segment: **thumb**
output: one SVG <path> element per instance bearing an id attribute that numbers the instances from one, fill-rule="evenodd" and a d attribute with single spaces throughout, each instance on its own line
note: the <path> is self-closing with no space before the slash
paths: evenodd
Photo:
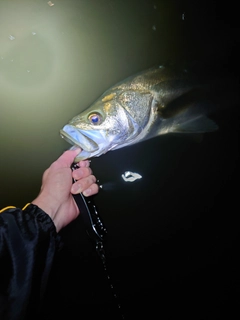
<path id="1" fill-rule="evenodd" d="M 65 167 L 70 167 L 74 160 L 77 155 L 82 151 L 81 148 L 78 147 L 73 149 L 65 151 L 58 159 L 57 162 L 58 162 L 60 166 Z"/>

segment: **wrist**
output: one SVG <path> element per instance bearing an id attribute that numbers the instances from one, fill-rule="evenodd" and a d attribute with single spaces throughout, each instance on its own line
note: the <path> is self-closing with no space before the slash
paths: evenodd
<path id="1" fill-rule="evenodd" d="M 52 203 L 52 199 L 49 199 L 40 195 L 35 199 L 31 202 L 31 203 L 37 206 L 47 214 L 52 220 L 56 228 L 57 232 L 58 232 L 59 229 L 58 224 L 56 220 L 56 219 L 58 208 L 57 204 L 55 207 Z"/>

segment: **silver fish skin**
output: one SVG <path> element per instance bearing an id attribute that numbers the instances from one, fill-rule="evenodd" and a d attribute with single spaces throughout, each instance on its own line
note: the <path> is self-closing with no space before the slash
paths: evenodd
<path id="1" fill-rule="evenodd" d="M 193 77 L 189 77 L 188 73 L 184 71 L 179 72 L 174 69 L 162 66 L 158 66 L 147 70 L 131 77 L 115 85 L 108 90 L 86 110 L 73 118 L 60 132 L 61 136 L 74 146 L 79 146 L 82 150 L 80 154 L 75 158 L 75 162 L 93 157 L 97 157 L 110 151 L 125 147 L 161 135 L 171 133 L 201 133 L 214 131 L 218 128 L 216 124 L 206 116 L 209 105 L 205 103 L 202 87 Z"/>

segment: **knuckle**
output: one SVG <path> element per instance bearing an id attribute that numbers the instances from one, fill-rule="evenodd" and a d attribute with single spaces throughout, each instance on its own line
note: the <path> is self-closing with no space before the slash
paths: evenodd
<path id="1" fill-rule="evenodd" d="M 96 183 L 96 177 L 94 175 L 90 175 L 92 183 Z"/>

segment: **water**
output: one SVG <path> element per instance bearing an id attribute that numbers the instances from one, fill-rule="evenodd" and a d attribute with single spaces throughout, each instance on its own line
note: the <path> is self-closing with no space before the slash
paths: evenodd
<path id="1" fill-rule="evenodd" d="M 67 121 L 90 105 L 104 91 L 118 81 L 150 66 L 173 61 L 184 62 L 196 67 L 197 62 L 210 73 L 238 75 L 239 69 L 239 21 L 233 8 L 225 3 L 216 5 L 214 1 L 144 1 L 130 0 L 126 2 L 115 0 L 85 1 L 65 0 L 51 1 L 55 5 L 49 6 L 48 1 L 12 0 L 0 0 L 0 145 L 1 149 L 0 166 L 1 170 L 0 207 L 11 205 L 21 206 L 35 198 L 40 188 L 42 172 L 69 146 L 59 135 L 59 130 Z M 148 141 L 138 145 L 109 153 L 91 162 L 92 169 L 103 186 L 95 200 L 108 231 L 106 246 L 111 273 L 116 291 L 123 302 L 125 318 L 132 319 L 139 317 L 154 318 L 157 313 L 161 319 L 176 318 L 183 315 L 185 319 L 206 319 L 206 313 L 212 320 L 224 315 L 226 319 L 240 312 L 236 308 L 239 297 L 239 266 L 236 253 L 239 240 L 237 207 L 238 199 L 239 152 L 238 147 L 239 123 L 239 108 L 229 110 L 227 106 L 226 111 L 214 117 L 220 128 L 218 132 L 205 135 L 201 143 L 172 136 Z M 90 319 L 102 316 L 113 320 L 116 313 L 116 305 L 112 305 L 112 294 L 101 264 L 86 235 L 80 218 L 61 232 L 66 248 L 57 256 L 47 295 L 42 318 L 57 318 L 61 315 L 70 318 L 87 314 Z M 130 183 L 123 181 L 122 174 L 128 171 L 138 173 L 143 177 Z M 231 100 L 230 95 L 226 101 L 226 107 Z"/>

